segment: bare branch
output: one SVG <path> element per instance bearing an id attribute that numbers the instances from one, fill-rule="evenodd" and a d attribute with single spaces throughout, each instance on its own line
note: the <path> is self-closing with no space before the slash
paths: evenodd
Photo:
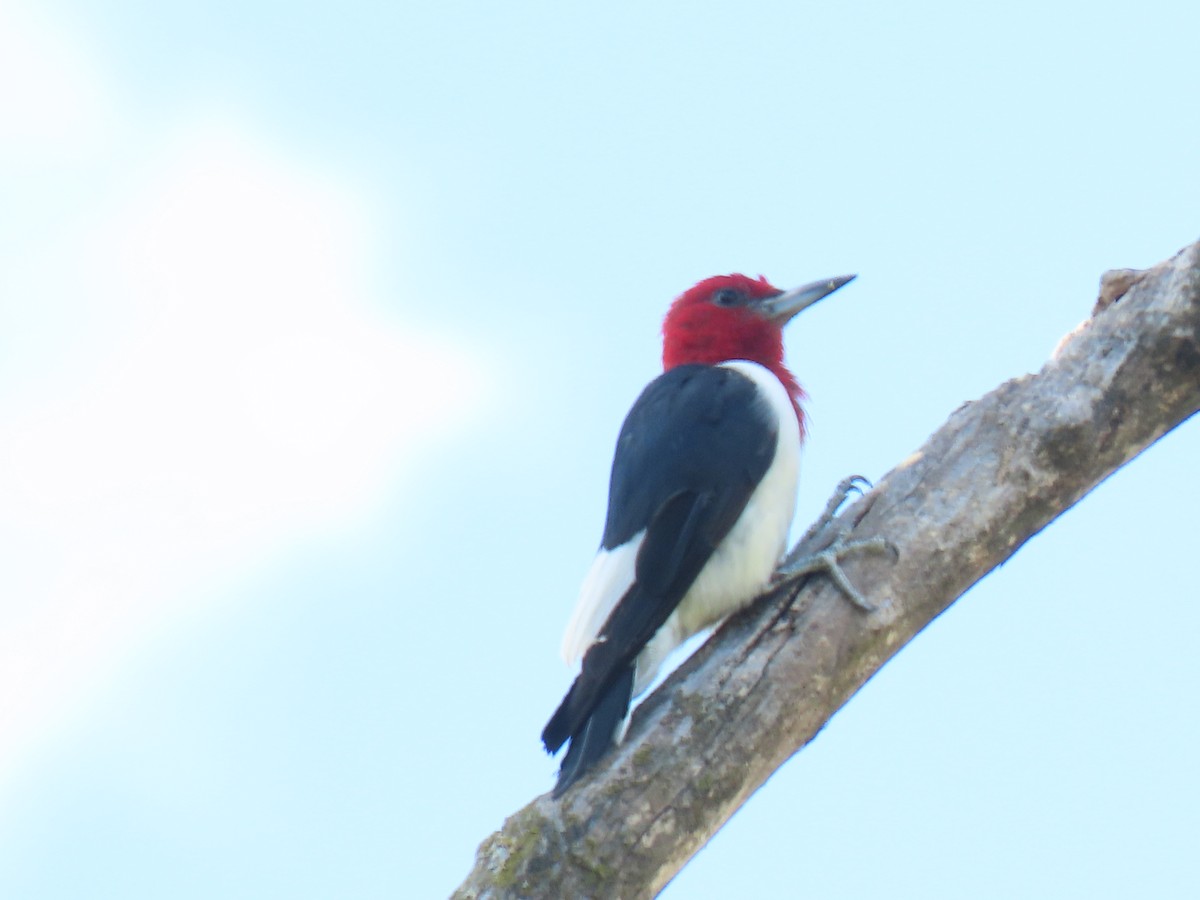
<path id="1" fill-rule="evenodd" d="M 1065 339 L 1040 373 L 1010 380 L 979 400 L 962 406 L 920 449 L 847 510 L 856 539 L 883 535 L 899 548 L 901 558 L 867 557 L 845 563 L 856 584 L 880 609 L 868 615 L 851 606 L 822 578 L 797 588 L 778 589 L 729 622 L 640 707 L 625 741 L 610 760 L 557 802 L 544 795 L 517 813 L 480 846 L 475 869 L 454 896 L 468 898 L 652 897 L 780 765 L 815 736 L 825 723 L 892 655 L 976 582 L 1123 464 L 1200 409 L 1200 247 L 1198 242 L 1151 270 L 1108 275 L 1093 317 Z"/>

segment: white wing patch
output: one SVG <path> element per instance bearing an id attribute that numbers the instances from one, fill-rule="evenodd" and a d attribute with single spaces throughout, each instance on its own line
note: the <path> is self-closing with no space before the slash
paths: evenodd
<path id="1" fill-rule="evenodd" d="M 612 550 L 600 550 L 583 581 L 574 611 L 564 633 L 560 652 L 567 665 L 572 666 L 578 663 L 596 638 L 617 604 L 634 583 L 636 558 L 645 535 L 644 529 L 626 543 Z"/>

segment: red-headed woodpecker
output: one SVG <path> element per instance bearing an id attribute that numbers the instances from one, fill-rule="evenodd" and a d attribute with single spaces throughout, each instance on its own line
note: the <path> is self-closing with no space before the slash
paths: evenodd
<path id="1" fill-rule="evenodd" d="M 570 666 L 582 660 L 581 672 L 543 732 L 542 741 L 551 754 L 570 741 L 553 794 L 559 796 L 621 738 L 632 698 L 650 686 L 666 656 L 688 638 L 745 605 L 764 589 L 782 556 L 795 505 L 800 447 L 804 434 L 803 391 L 783 360 L 782 327 L 796 314 L 849 282 L 854 276 L 826 279 L 784 293 L 760 278 L 734 274 L 704 280 L 674 300 L 663 323 L 663 373 L 647 386 L 628 414 L 618 438 L 611 476 L 608 511 L 600 549 L 587 575 L 563 639 L 562 654 Z"/>

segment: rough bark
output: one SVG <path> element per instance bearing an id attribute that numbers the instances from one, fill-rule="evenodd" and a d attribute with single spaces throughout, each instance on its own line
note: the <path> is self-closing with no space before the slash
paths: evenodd
<path id="1" fill-rule="evenodd" d="M 610 759 L 557 802 L 543 795 L 515 814 L 479 847 L 475 868 L 454 896 L 464 898 L 653 897 L 773 772 L 816 735 L 830 717 L 897 651 L 976 582 L 1123 464 L 1200 409 L 1200 246 L 1199 242 L 1150 270 L 1106 275 L 1093 317 L 1065 338 L 1041 372 L 1008 381 L 977 401 L 963 406 L 916 452 L 843 513 L 840 522 L 855 523 L 853 538 L 883 535 L 899 549 L 899 557 L 877 556 L 848 562 L 845 569 L 878 610 L 866 615 L 845 601 L 824 577 L 777 589 L 731 620 L 639 708 L 625 741 Z M 828 543 L 828 533 L 816 535 L 812 543 Z"/>

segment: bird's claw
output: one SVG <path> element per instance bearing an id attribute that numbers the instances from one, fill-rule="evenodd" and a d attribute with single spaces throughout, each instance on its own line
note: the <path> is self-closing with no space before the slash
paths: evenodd
<path id="1" fill-rule="evenodd" d="M 841 480 L 836 487 L 818 518 L 807 530 L 786 558 L 790 562 L 795 555 L 797 549 L 805 544 L 830 525 L 840 509 L 855 492 L 863 496 L 872 487 L 872 483 L 862 475 L 851 475 Z"/>
<path id="2" fill-rule="evenodd" d="M 856 492 L 860 495 L 864 495 L 872 488 L 872 482 L 864 476 L 858 475 L 851 475 L 841 480 L 827 502 L 826 506 L 818 520 L 818 524 L 823 526 L 828 524 L 841 506 Z"/>
<path id="3" fill-rule="evenodd" d="M 854 586 L 840 565 L 841 558 L 852 553 L 876 553 L 887 551 L 898 558 L 898 549 L 883 537 L 875 537 L 857 541 L 847 541 L 847 535 L 853 524 L 848 523 L 839 528 L 834 539 L 822 550 L 800 555 L 801 549 L 809 544 L 832 524 L 838 512 L 854 492 L 864 495 L 872 486 L 869 480 L 859 475 L 852 475 L 840 481 L 818 519 L 797 543 L 777 572 L 777 583 L 790 581 L 807 574 L 824 571 L 847 598 L 862 610 L 872 613 L 876 608 Z"/>
<path id="4" fill-rule="evenodd" d="M 852 553 L 870 553 L 889 552 L 898 558 L 899 553 L 896 547 L 884 537 L 878 536 L 862 540 L 847 542 L 842 533 L 825 549 L 782 566 L 777 573 L 779 582 L 785 582 L 813 572 L 824 571 L 844 595 L 855 605 L 866 612 L 874 612 L 877 607 L 866 599 L 849 579 L 840 564 L 841 558 Z"/>

